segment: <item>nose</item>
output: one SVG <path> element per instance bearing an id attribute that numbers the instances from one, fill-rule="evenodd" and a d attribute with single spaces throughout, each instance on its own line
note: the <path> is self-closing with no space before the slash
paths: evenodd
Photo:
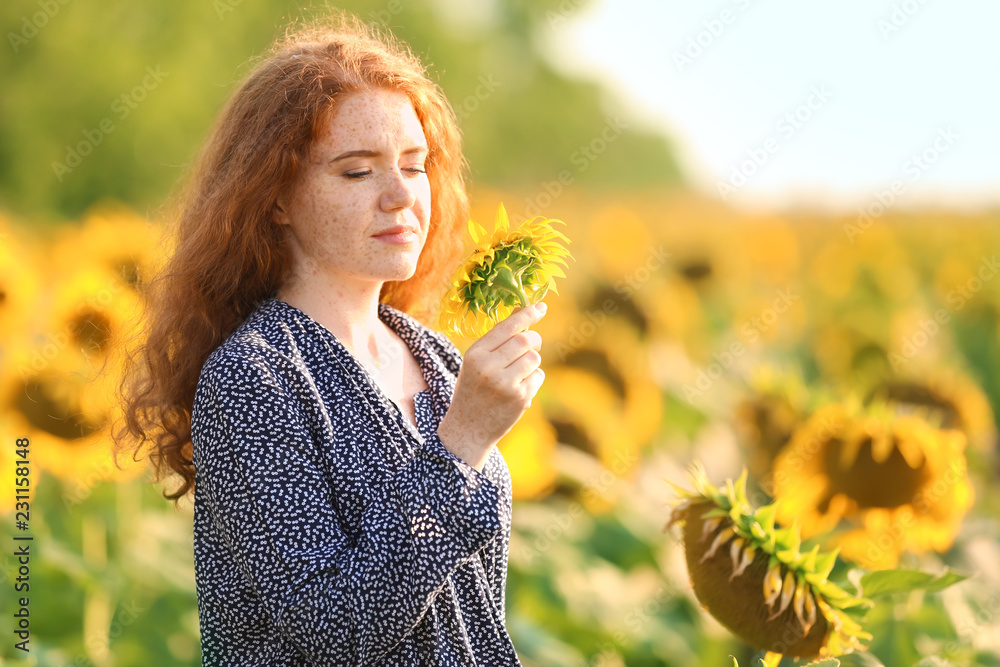
<path id="1" fill-rule="evenodd" d="M 390 211 L 409 208 L 413 206 L 416 200 L 415 194 L 399 169 L 397 168 L 392 170 L 388 178 L 388 182 L 380 199 L 381 208 L 386 211 Z"/>

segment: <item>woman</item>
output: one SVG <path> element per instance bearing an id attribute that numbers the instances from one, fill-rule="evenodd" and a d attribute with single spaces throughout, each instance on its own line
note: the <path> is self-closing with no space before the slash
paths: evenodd
<path id="1" fill-rule="evenodd" d="M 461 258 L 461 234 L 467 215 L 460 142 L 452 110 L 412 54 L 389 38 L 372 36 L 355 19 L 341 19 L 336 27 L 306 29 L 282 40 L 245 80 L 222 113 L 182 205 L 175 252 L 162 274 L 150 286 L 149 334 L 131 381 L 124 384 L 127 419 L 119 441 L 131 435 L 146 443 L 159 473 L 177 473 L 182 483 L 170 498 L 194 494 L 194 552 L 204 665 L 516 665 L 520 663 L 505 628 L 504 593 L 510 525 L 511 492 L 508 468 L 495 445 L 522 416 L 542 382 L 539 335 L 529 329 L 544 313 L 544 305 L 519 309 L 470 346 L 464 360 L 453 344 L 409 314 L 435 296 Z"/>

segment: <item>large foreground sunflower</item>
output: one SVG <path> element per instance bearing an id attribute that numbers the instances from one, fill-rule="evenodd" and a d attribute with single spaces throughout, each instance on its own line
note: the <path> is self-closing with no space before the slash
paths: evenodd
<path id="1" fill-rule="evenodd" d="M 838 403 L 817 410 L 797 432 L 776 460 L 773 473 L 775 497 L 779 502 L 779 521 L 799 520 L 805 537 L 833 531 L 844 521 L 847 529 L 834 534 L 829 540 L 841 548 L 843 555 L 869 570 L 895 567 L 902 552 L 945 551 L 951 546 L 963 517 L 973 503 L 973 490 L 966 470 L 965 437 L 959 430 L 934 428 L 916 415 L 895 416 L 887 407 L 853 411 Z"/>
<path id="2" fill-rule="evenodd" d="M 837 560 L 836 552 L 820 553 L 818 546 L 806 552 L 800 550 L 800 534 L 796 527 L 778 528 L 775 522 L 776 506 L 772 504 L 756 509 L 751 506 L 746 495 L 746 469 L 737 481 L 728 480 L 723 491 L 710 483 L 703 468 L 696 464 L 689 474 L 694 491 L 675 486 L 682 500 L 673 512 L 668 526 L 682 523 L 685 555 L 694 593 L 705 609 L 732 632 L 755 648 L 768 652 L 767 664 L 776 664 L 782 655 L 799 658 L 840 655 L 865 648 L 861 642 L 872 638 L 846 610 L 872 604 L 869 600 L 851 595 L 829 579 Z"/>
<path id="3" fill-rule="evenodd" d="M 489 238 L 484 229 L 473 221 L 469 220 L 469 230 L 476 247 L 472 254 L 453 275 L 451 288 L 442 300 L 440 327 L 447 332 L 468 337 L 479 337 L 518 307 L 525 307 L 542 299 L 550 289 L 557 294 L 553 277 L 565 277 L 558 264 L 566 265 L 565 258 L 571 255 L 559 241 L 570 242 L 566 236 L 552 228 L 552 224 L 563 221 L 536 216 L 523 222 L 512 230 L 503 204 L 498 207 L 494 232 Z"/>

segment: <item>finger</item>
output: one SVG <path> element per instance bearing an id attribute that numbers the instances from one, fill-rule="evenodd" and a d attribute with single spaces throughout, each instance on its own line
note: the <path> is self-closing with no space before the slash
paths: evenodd
<path id="1" fill-rule="evenodd" d="M 548 305 L 539 303 L 529 307 L 520 308 L 498 323 L 479 340 L 485 341 L 485 347 L 492 352 L 515 334 L 525 330 L 542 318 Z"/>
<path id="2" fill-rule="evenodd" d="M 505 368 L 503 372 L 506 379 L 514 384 L 518 384 L 540 367 L 541 355 L 535 350 L 528 350 L 511 364 Z"/>
<path id="3" fill-rule="evenodd" d="M 523 389 L 528 400 L 529 408 L 532 400 L 540 388 L 544 380 L 545 374 L 543 369 L 539 367 L 525 378 L 521 383 Z"/>
<path id="4" fill-rule="evenodd" d="M 541 335 L 537 332 L 529 329 L 516 334 L 502 344 L 492 353 L 494 362 L 501 368 L 505 368 L 515 361 L 528 350 L 533 349 L 539 352 L 542 342 Z"/>

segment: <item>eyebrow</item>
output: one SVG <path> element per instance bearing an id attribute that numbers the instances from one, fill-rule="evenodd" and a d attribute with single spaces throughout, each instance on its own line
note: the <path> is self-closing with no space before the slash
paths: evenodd
<path id="1" fill-rule="evenodd" d="M 329 163 L 332 164 L 341 160 L 353 157 L 382 157 L 382 152 L 366 149 L 355 150 L 347 151 L 333 158 Z M 401 155 L 410 155 L 429 151 L 427 146 L 415 146 L 403 151 Z"/>

